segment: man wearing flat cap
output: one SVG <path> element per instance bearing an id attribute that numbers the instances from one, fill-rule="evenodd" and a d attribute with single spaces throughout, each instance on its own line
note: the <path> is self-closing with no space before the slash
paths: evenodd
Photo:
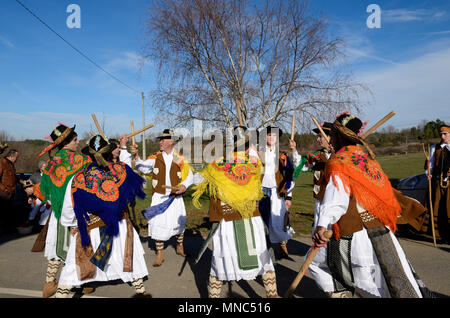
<path id="1" fill-rule="evenodd" d="M 186 210 L 182 195 L 193 182 L 193 176 L 192 169 L 187 160 L 174 149 L 175 142 L 178 140 L 174 134 L 172 129 L 165 129 L 161 135 L 157 137 L 160 147 L 160 151 L 149 156 L 146 160 L 142 160 L 138 157 L 136 146 L 132 146 L 132 153 L 135 154 L 136 170 L 146 174 L 152 173 L 152 199 L 151 206 L 143 211 L 143 215 L 148 221 L 148 236 L 155 240 L 156 250 L 156 259 L 153 265 L 154 267 L 161 266 L 164 261 L 164 245 L 172 236 L 176 236 L 177 242 L 176 253 L 182 257 L 186 257 L 183 246 L 184 233 L 186 222 Z"/>

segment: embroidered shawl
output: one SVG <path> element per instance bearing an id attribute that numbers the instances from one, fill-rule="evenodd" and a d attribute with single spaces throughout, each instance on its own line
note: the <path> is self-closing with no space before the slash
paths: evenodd
<path id="1" fill-rule="evenodd" d="M 52 159 L 48 163 L 43 172 L 40 189 L 45 201 L 49 200 L 51 202 L 53 211 L 56 218 L 59 219 L 61 215 L 62 206 L 67 185 L 73 175 L 79 170 L 83 168 L 91 162 L 91 159 L 87 156 L 69 150 L 63 149 L 58 151 Z"/>
<path id="2" fill-rule="evenodd" d="M 228 161 L 223 157 L 216 160 L 205 167 L 199 174 L 203 177 L 203 181 L 198 186 L 194 187 L 195 192 L 192 194 L 194 207 L 200 208 L 199 197 L 208 189 L 210 195 L 226 203 L 241 214 L 243 218 L 251 218 L 256 208 L 256 201 L 261 199 L 263 196 L 261 184 L 261 179 L 262 163 L 257 157 L 249 157 L 243 153 L 236 153 L 233 160 Z"/>
<path id="3" fill-rule="evenodd" d="M 90 219 L 87 212 L 100 217 L 107 227 L 106 235 L 116 236 L 119 232 L 118 223 L 122 219 L 124 210 L 129 203 L 134 203 L 136 195 L 142 200 L 146 196 L 142 189 L 144 179 L 135 173 L 130 167 L 123 163 L 110 164 L 110 171 L 106 171 L 97 165 L 97 163 L 92 163 L 76 174 L 72 183 L 72 197 L 75 215 L 77 220 L 83 248 L 88 245 L 90 241 L 86 228 L 87 223 Z"/>
<path id="4" fill-rule="evenodd" d="M 333 155 L 327 162 L 325 170 L 325 177 L 327 183 L 332 179 L 336 187 L 338 186 L 335 176 L 339 176 L 343 183 L 345 191 L 356 199 L 370 213 L 379 219 L 384 225 L 389 226 L 392 231 L 396 231 L 396 226 L 397 218 L 401 211 L 401 207 L 394 195 L 394 191 L 388 178 L 377 161 L 370 159 L 360 146 L 346 146 Z"/>

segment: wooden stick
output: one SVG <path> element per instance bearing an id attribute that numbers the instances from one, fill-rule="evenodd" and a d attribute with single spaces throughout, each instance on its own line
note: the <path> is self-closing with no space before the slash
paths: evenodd
<path id="1" fill-rule="evenodd" d="M 90 131 L 91 136 L 95 136 L 96 134 L 92 131 Z"/>
<path id="2" fill-rule="evenodd" d="M 312 119 L 315 124 L 319 130 L 323 138 L 329 145 L 332 153 L 334 153 L 334 150 L 329 141 L 328 137 L 323 130 L 321 126 L 315 118 L 316 117 L 312 117 Z"/>
<path id="3" fill-rule="evenodd" d="M 155 124 L 150 124 L 138 130 L 133 133 L 127 135 L 128 138 L 135 136 L 153 127 L 154 125 Z"/>
<path id="4" fill-rule="evenodd" d="M 292 117 L 291 130 L 291 140 L 294 140 L 295 132 L 295 113 Z"/>
<path id="5" fill-rule="evenodd" d="M 305 261 L 302 265 L 296 277 L 285 294 L 284 297 L 286 298 L 290 298 L 300 282 L 302 278 L 305 274 L 309 267 L 309 266 L 319 250 L 320 249 L 316 247 L 312 247 L 310 250 L 308 255 Z M 325 237 L 329 239 L 332 235 L 332 232 L 333 231 L 329 230 L 324 233 Z"/>
<path id="6" fill-rule="evenodd" d="M 430 213 L 432 228 L 433 240 L 435 248 L 436 246 L 436 240 L 434 224 L 433 202 L 432 199 L 432 185 L 431 180 L 427 178 L 428 179 L 429 197 Z M 431 166 L 430 158 L 429 154 L 426 152 L 424 144 L 422 142 L 423 151 L 427 161 L 428 161 L 428 165 L 427 169 L 429 177 L 431 175 L 431 171 L 430 164 Z"/>
<path id="7" fill-rule="evenodd" d="M 134 134 L 134 123 L 132 119 L 130 122 L 131 130 L 131 134 Z M 135 136 L 130 137 L 132 138 L 132 145 L 134 146 L 136 145 Z"/>
<path id="8" fill-rule="evenodd" d="M 104 135 L 102 130 L 101 129 L 99 124 L 96 118 L 95 114 L 91 114 L 92 117 L 94 121 L 98 131 L 101 136 L 106 139 Z"/>
<path id="9" fill-rule="evenodd" d="M 362 138 L 365 139 L 378 128 L 391 118 L 396 114 L 394 111 L 392 111 L 382 119 L 375 124 L 375 125 L 362 135 Z"/>

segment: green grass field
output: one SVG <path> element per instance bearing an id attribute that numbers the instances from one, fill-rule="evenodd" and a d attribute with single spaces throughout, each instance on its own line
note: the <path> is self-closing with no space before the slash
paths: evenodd
<path id="1" fill-rule="evenodd" d="M 314 204 L 314 199 L 312 195 L 312 189 L 313 175 L 311 172 L 301 173 L 297 180 L 294 190 L 290 218 L 291 226 L 295 229 L 296 235 L 305 234 L 310 234 L 313 222 Z M 425 172 L 423 169 L 425 159 L 423 153 L 419 152 L 399 155 L 395 156 L 381 156 L 376 158 L 391 181 L 393 183 L 403 178 Z M 206 196 L 202 196 L 202 209 L 196 209 L 192 204 L 191 195 L 194 191 L 190 188 L 185 194 L 184 199 L 186 207 L 187 215 L 186 236 L 192 233 L 208 234 L 209 230 L 209 226 L 207 214 L 209 201 Z M 151 202 L 151 182 L 149 182 L 146 191 L 148 195 L 146 200 L 137 202 L 136 209 L 137 212 L 149 206 Z M 140 235 L 145 235 L 146 229 L 143 229 L 144 233 Z"/>

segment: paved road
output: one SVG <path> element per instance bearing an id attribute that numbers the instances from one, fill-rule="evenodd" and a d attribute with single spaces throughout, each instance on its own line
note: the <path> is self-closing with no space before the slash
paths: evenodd
<path id="1" fill-rule="evenodd" d="M 149 276 L 145 283 L 146 290 L 152 294 L 153 298 L 207 298 L 207 284 L 211 256 L 211 252 L 208 248 L 198 265 L 193 264 L 196 255 L 201 244 L 205 240 L 198 234 L 197 236 L 185 236 L 185 250 L 193 256 L 185 259 L 175 254 L 175 240 L 169 241 L 165 251 L 166 260 L 161 267 L 155 268 L 151 265 L 155 259 L 154 243 L 141 239 L 146 251 L 145 256 L 149 272 Z M 35 240 L 37 233 L 26 236 L 3 234 L 0 238 L 0 298 L 19 298 L 40 297 L 46 270 L 46 261 L 42 253 L 31 253 L 30 250 Z M 444 297 L 450 297 L 450 245 L 439 245 L 436 249 L 431 242 L 406 239 L 399 240 L 414 268 L 428 288 Z M 279 294 L 283 295 L 296 275 L 303 261 L 304 256 L 310 245 L 310 240 L 307 236 L 289 241 L 288 246 L 291 256 L 291 260 L 284 259 L 276 262 L 277 281 Z M 222 297 L 238 298 L 261 298 L 266 294 L 260 278 L 255 281 L 245 282 L 234 282 L 224 285 L 222 292 Z M 128 298 L 134 296 L 134 290 L 126 284 L 118 283 L 98 287 L 95 293 L 85 297 L 101 297 Z M 317 288 L 313 280 L 308 275 L 303 278 L 294 295 L 297 298 L 323 298 L 324 294 Z M 80 297 L 76 293 L 72 297 Z"/>

